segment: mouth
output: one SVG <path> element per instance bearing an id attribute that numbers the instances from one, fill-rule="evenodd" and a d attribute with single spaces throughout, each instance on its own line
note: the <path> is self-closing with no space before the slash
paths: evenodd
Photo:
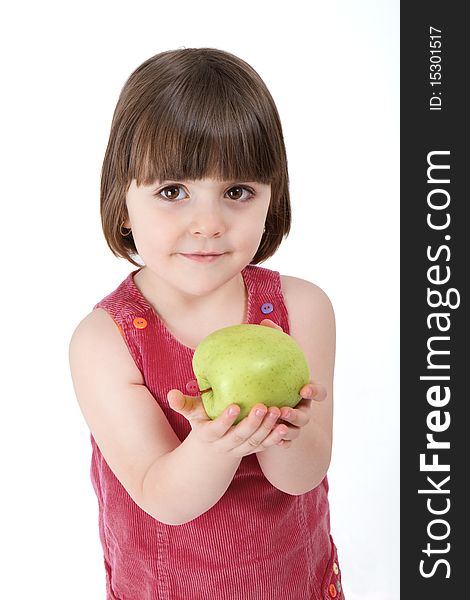
<path id="1" fill-rule="evenodd" d="M 214 262 L 226 253 L 201 253 L 191 254 L 181 253 L 182 256 L 190 260 L 198 262 Z"/>

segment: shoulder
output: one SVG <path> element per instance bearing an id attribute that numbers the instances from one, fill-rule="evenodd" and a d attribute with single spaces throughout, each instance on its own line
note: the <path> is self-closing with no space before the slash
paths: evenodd
<path id="1" fill-rule="evenodd" d="M 72 334 L 69 345 L 69 359 L 72 370 L 80 372 L 84 364 L 94 360 L 98 369 L 100 365 L 112 365 L 123 370 L 131 381 L 142 384 L 142 375 L 131 356 L 129 352 L 120 327 L 106 310 L 102 308 L 95 308 L 79 322 Z"/>
<path id="2" fill-rule="evenodd" d="M 307 280 L 291 276 L 284 275 L 280 275 L 281 287 L 284 297 L 287 309 L 292 320 L 298 317 L 304 320 L 308 319 L 309 315 L 326 319 L 330 319 L 334 321 L 334 311 L 331 300 L 323 289 L 317 285 Z"/>
<path id="3" fill-rule="evenodd" d="M 106 310 L 102 308 L 95 308 L 80 321 L 76 327 L 72 335 L 71 342 L 76 344 L 84 340 L 100 339 L 105 334 L 117 327 L 112 318 Z"/>
<path id="4" fill-rule="evenodd" d="M 281 286 L 286 306 L 289 316 L 290 334 L 297 342 L 304 352 L 310 365 L 311 374 L 315 374 L 314 379 L 326 387 L 328 396 L 332 400 L 332 392 L 336 342 L 336 330 L 334 310 L 328 295 L 317 285 L 309 281 L 299 278 L 287 276 L 281 276 Z"/>

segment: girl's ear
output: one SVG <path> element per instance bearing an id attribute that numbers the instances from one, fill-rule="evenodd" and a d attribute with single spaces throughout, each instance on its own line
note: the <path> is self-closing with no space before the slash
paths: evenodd
<path id="1" fill-rule="evenodd" d="M 126 209 L 124 209 L 121 213 L 119 223 L 120 227 L 126 228 L 127 229 L 131 228 L 131 225 L 128 214 Z"/>

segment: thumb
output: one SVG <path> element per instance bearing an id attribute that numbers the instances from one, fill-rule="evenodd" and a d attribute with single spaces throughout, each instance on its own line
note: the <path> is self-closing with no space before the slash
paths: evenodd
<path id="1" fill-rule="evenodd" d="M 280 326 L 270 319 L 263 319 L 260 323 L 260 325 L 268 327 L 275 328 L 281 331 L 283 331 L 282 327 Z"/>
<path id="2" fill-rule="evenodd" d="M 197 418 L 198 408 L 200 401 L 200 397 L 185 396 L 179 389 L 172 389 L 167 394 L 167 399 L 171 409 L 182 415 L 187 419 L 193 418 Z"/>
<path id="3" fill-rule="evenodd" d="M 167 395 L 168 402 L 171 408 L 175 411 L 186 416 L 188 409 L 186 401 L 184 396 L 178 389 L 173 389 L 168 392 Z"/>

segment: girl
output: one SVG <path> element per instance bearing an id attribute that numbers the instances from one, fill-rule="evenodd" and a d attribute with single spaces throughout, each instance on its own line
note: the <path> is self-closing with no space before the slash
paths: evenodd
<path id="1" fill-rule="evenodd" d="M 206 48 L 165 51 L 147 60 L 133 72 L 123 87 L 116 107 L 102 170 L 101 207 L 103 230 L 111 251 L 137 267 L 78 324 L 70 343 L 70 363 L 76 396 L 92 436 L 91 480 L 98 499 L 100 539 L 103 547 L 108 600 L 305 600 L 343 597 L 337 551 L 330 533 L 327 472 L 330 461 L 332 437 L 332 393 L 335 337 L 333 309 L 325 293 L 313 283 L 258 266 L 275 252 L 290 229 L 291 216 L 286 155 L 278 112 L 265 84 L 248 64 L 227 52 Z M 193 351 L 206 334 L 239 322 L 277 327 L 294 337 L 304 351 L 317 381 L 298 390 L 303 399 L 295 409 L 256 405 L 247 417 L 234 426 L 239 409 L 235 403 L 213 422 L 205 412 L 192 368 Z"/>

